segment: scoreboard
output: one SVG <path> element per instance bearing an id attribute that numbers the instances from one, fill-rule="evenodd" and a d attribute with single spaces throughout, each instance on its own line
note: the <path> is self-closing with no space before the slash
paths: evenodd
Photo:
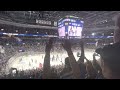
<path id="1" fill-rule="evenodd" d="M 41 25 L 48 26 L 52 26 L 57 27 L 57 22 L 55 21 L 48 21 L 44 20 L 36 19 L 36 24 Z"/>
<path id="2" fill-rule="evenodd" d="M 68 16 L 64 18 L 63 18 L 58 21 L 58 29 L 59 37 L 63 37 L 74 38 L 72 37 L 77 38 L 81 38 L 82 36 L 82 32 L 84 21 L 80 20 L 80 19 L 73 16 L 71 17 L 72 16 Z"/>

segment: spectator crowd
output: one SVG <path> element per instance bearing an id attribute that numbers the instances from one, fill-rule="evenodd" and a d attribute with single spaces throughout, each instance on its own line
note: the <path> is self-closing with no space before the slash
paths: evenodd
<path id="1" fill-rule="evenodd" d="M 93 59 L 92 61 L 87 58 L 84 53 L 85 53 L 84 48 L 84 41 L 82 38 L 79 42 L 79 44 L 74 43 L 75 41 L 74 42 L 69 40 L 63 40 L 59 42 L 55 43 L 55 39 L 53 38 L 51 38 L 46 42 L 37 43 L 37 45 L 33 47 L 32 42 L 29 46 L 29 42 L 24 45 L 12 47 L 12 44 L 11 46 L 7 46 L 5 47 L 7 51 L 7 52 L 1 54 L 1 56 L 3 60 L 8 59 L 12 56 L 19 52 L 20 48 L 23 51 L 34 51 L 34 52 L 38 51 L 44 53 L 45 53 L 43 67 L 44 68 L 40 69 L 36 68 L 36 69 L 20 71 L 15 68 L 11 68 L 9 75 L 8 73 L 7 75 L 1 72 L 2 73 L 0 77 L 2 79 L 119 79 L 120 77 L 120 54 L 119 56 L 120 50 L 119 51 L 120 47 L 120 16 L 118 16 L 116 20 L 116 25 L 118 28 L 118 29 L 114 31 L 114 44 L 106 45 L 103 47 L 97 48 L 94 53 L 93 55 Z M 51 58 L 51 54 L 54 54 L 54 51 L 59 52 L 66 52 L 66 56 L 67 55 L 64 59 L 64 64 L 56 66 L 51 66 L 50 62 Z M 78 52 L 78 56 L 79 58 L 77 61 L 73 53 L 73 51 L 77 51 L 79 49 L 80 51 L 80 55 Z M 100 57 L 98 61 L 96 57 Z M 0 65 L 2 65 L 4 66 L 6 62 Z M 7 55 L 10 56 L 10 57 L 7 57 Z M 59 58 L 58 56 L 57 58 Z M 9 48 L 6 48 L 7 47 Z M 9 54 L 11 55 L 8 55 Z"/>

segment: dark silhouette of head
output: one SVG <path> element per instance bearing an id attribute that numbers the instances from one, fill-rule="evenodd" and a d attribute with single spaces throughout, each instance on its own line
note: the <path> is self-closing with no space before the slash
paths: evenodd
<path id="1" fill-rule="evenodd" d="M 96 53 L 100 54 L 101 58 L 100 65 L 102 69 L 102 72 L 105 78 L 112 79 L 119 79 L 120 77 L 120 54 L 119 56 L 120 52 L 120 43 L 116 43 L 112 45 L 106 45 L 105 47 L 97 49 L 96 52 Z"/>

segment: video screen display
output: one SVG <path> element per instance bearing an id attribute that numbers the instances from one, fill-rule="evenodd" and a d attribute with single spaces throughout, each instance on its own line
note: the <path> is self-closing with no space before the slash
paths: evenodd
<path id="1" fill-rule="evenodd" d="M 58 31 L 60 37 L 65 36 L 65 26 L 61 27 L 60 28 L 59 26 Z"/>
<path id="2" fill-rule="evenodd" d="M 68 36 L 77 36 L 81 37 L 82 33 L 82 27 L 70 26 L 68 26 Z"/>
<path id="3" fill-rule="evenodd" d="M 82 35 L 83 24 L 84 22 L 83 21 L 74 19 L 64 19 L 59 22 L 58 23 L 58 29 L 59 37 L 63 37 L 65 36 L 72 37 L 80 37 L 81 39 Z"/>

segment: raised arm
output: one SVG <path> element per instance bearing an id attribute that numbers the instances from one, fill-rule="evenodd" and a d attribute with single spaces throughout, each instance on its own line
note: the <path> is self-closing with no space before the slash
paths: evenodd
<path id="1" fill-rule="evenodd" d="M 51 38 L 47 44 L 46 43 L 45 54 L 44 62 L 43 69 L 43 79 L 50 79 L 50 51 L 52 47 L 52 44 L 53 42 Z"/>
<path id="2" fill-rule="evenodd" d="M 86 69 L 89 80 L 90 78 L 94 79 L 96 76 L 96 72 L 93 66 L 91 61 L 89 61 L 85 56 L 86 62 L 87 60 L 86 65 Z"/>
<path id="3" fill-rule="evenodd" d="M 73 73 L 75 79 L 80 79 L 80 69 L 78 64 L 75 59 L 75 58 L 71 49 L 71 43 L 67 40 L 66 39 L 64 44 L 62 44 L 63 47 L 67 52 L 70 59 L 70 63 Z"/>
<path id="4" fill-rule="evenodd" d="M 84 61 L 84 56 L 85 58 L 84 51 L 84 43 L 82 39 L 81 40 L 81 44 L 80 42 L 81 48 L 81 57 L 80 58 L 83 63 Z"/>
<path id="5" fill-rule="evenodd" d="M 93 55 L 93 66 L 97 71 L 102 72 L 102 70 L 99 64 L 98 63 L 98 62 L 95 57 L 96 56 L 98 55 L 95 53 Z"/>

